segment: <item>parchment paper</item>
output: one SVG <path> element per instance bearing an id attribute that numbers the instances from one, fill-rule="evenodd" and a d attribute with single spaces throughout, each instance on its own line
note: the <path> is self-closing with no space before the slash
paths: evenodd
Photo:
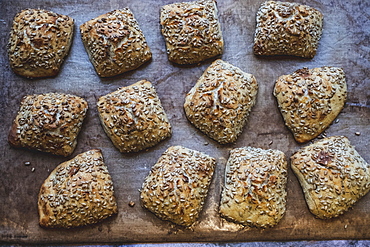
<path id="1" fill-rule="evenodd" d="M 160 5 L 176 2 L 172 0 L 112 0 L 108 1 L 88 0 L 35 0 L 31 1 L 17 0 L 8 1 L 0 0 L 0 50 L 1 54 L 0 129 L 0 243 L 90 243 L 203 241 L 210 242 L 291 240 L 310 239 L 370 239 L 370 194 L 366 195 L 348 212 L 337 218 L 329 220 L 315 219 L 306 206 L 301 188 L 295 175 L 289 169 L 287 208 L 286 215 L 276 227 L 264 230 L 244 228 L 219 218 L 218 205 L 224 177 L 224 170 L 229 150 L 236 147 L 248 146 L 279 149 L 289 157 L 302 146 L 295 142 L 289 130 L 285 127 L 272 92 L 275 81 L 281 74 L 287 74 L 304 67 L 337 66 L 345 70 L 348 87 L 348 100 L 344 109 L 333 124 L 326 131 L 327 136 L 346 135 L 364 159 L 370 162 L 369 142 L 370 130 L 370 82 L 369 78 L 370 2 L 361 0 L 347 1 L 336 0 L 308 1 L 296 0 L 321 10 L 324 15 L 324 30 L 316 56 L 312 60 L 289 57 L 279 57 L 263 58 L 254 56 L 252 50 L 256 11 L 263 1 L 241 0 L 218 0 L 219 16 L 225 42 L 224 54 L 219 57 L 249 73 L 254 74 L 259 84 L 257 102 L 252 111 L 244 131 L 235 144 L 219 145 L 204 135 L 187 121 L 183 109 L 185 95 L 214 59 L 209 60 L 194 66 L 177 66 L 168 62 L 164 41 L 160 33 L 159 16 Z M 92 148 L 100 148 L 113 180 L 119 209 L 118 215 L 97 224 L 72 230 L 57 230 L 43 229 L 38 225 L 37 196 L 41 185 L 48 175 L 58 164 Z M 167 148 L 173 145 L 181 145 L 207 153 L 217 159 L 217 167 L 205 205 L 197 224 L 190 230 L 181 228 L 161 220 L 140 207 L 138 190 L 153 165 Z M 62 92 L 85 97 L 90 107 L 78 140 L 78 146 L 71 157 L 65 158 L 32 151 L 13 149 L 7 143 L 8 132 L 23 94 Z M 171 122 L 173 129 L 173 136 L 147 151 L 126 155 L 118 152 L 103 131 L 98 118 L 96 107 L 97 98 L 113 91 L 119 87 L 129 85 L 145 78 L 153 83 Z M 17 76 L 10 70 L 6 52 L 6 45 L 12 20 L 15 14 L 24 8 L 42 8 L 70 16 L 75 19 L 76 30 L 71 51 L 63 65 L 61 73 L 56 78 L 31 80 Z M 97 76 L 82 43 L 78 29 L 81 24 L 101 14 L 122 7 L 128 7 L 132 10 L 142 29 L 153 54 L 153 60 L 138 69 L 113 78 L 102 79 Z M 131 201 L 135 202 L 134 208 L 127 205 Z M 25 162 L 30 162 L 30 166 L 25 166 Z"/>

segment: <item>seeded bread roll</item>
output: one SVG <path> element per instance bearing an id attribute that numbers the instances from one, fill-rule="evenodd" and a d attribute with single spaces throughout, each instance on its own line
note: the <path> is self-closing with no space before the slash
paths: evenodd
<path id="1" fill-rule="evenodd" d="M 170 61 L 179 64 L 192 64 L 200 62 L 223 53 L 223 48 L 224 44 L 221 29 L 217 15 L 217 8 L 215 0 L 199 0 L 199 1 L 176 3 L 162 6 L 160 15 L 161 31 L 166 43 L 167 53 Z"/>
<path id="2" fill-rule="evenodd" d="M 254 44 L 253 48 L 256 55 L 290 55 L 308 58 L 314 58 L 322 32 L 323 20 L 323 16 L 321 12 L 309 6 L 296 3 L 273 1 L 268 1 L 263 3 L 262 3 L 257 13 L 256 21 L 257 23 L 254 40 Z"/>
<path id="3" fill-rule="evenodd" d="M 165 139 L 171 136 L 171 126 L 166 114 L 156 93 L 155 89 L 149 81 L 143 80 L 129 86 L 120 88 L 116 91 L 101 97 L 97 103 L 99 115 L 102 125 L 106 133 L 120 152 L 136 152 L 153 146 Z"/>
<path id="4" fill-rule="evenodd" d="M 264 228 L 275 226 L 282 218 L 286 210 L 286 204 L 287 162 L 284 153 L 278 150 L 266 150 L 258 148 L 248 147 L 232 149 L 226 166 L 225 177 L 225 185 L 222 192 L 220 207 L 220 212 L 221 216 L 229 220 L 245 225 Z"/>
<path id="5" fill-rule="evenodd" d="M 39 222 L 41 226 L 52 228 L 71 228 L 96 223 L 112 215 L 117 213 L 117 208 L 112 179 L 104 163 L 102 154 L 100 150 L 91 150 L 78 155 L 74 158 L 59 165 L 54 169 L 42 185 L 39 193 L 38 202 Z"/>
<path id="6" fill-rule="evenodd" d="M 296 141 L 302 143 L 312 140 L 324 131 L 338 115 L 345 105 L 347 94 L 347 89 L 344 72 L 341 68 L 329 67 L 322 67 L 311 69 L 304 68 L 296 71 L 293 74 L 280 76 L 276 82 L 274 90 L 274 95 L 277 99 L 278 105 L 286 125 L 292 132 Z"/>
<path id="7" fill-rule="evenodd" d="M 291 158 L 291 166 L 302 187 L 306 201 L 310 210 L 317 218 L 326 219 L 339 216 L 350 208 L 362 197 L 370 191 L 370 166 L 357 152 L 346 137 L 342 136 L 332 136 L 318 141 L 297 151 Z"/>
<path id="8" fill-rule="evenodd" d="M 148 46 L 144 35 L 139 25 L 130 9 L 124 8 L 125 9 L 115 10 L 88 21 L 80 26 L 81 37 L 90 59 L 97 73 L 101 77 L 111 77 L 137 68 L 147 61 L 151 59 L 152 54 Z"/>
<path id="9" fill-rule="evenodd" d="M 252 74 L 245 73 L 238 68 L 228 63 L 221 60 L 215 60 L 207 69 L 199 79 L 195 85 L 186 96 L 184 107 L 187 118 L 195 126 L 211 138 L 222 144 L 234 142 L 242 132 L 250 112 L 256 101 L 258 86 L 256 79 Z"/>
<path id="10" fill-rule="evenodd" d="M 198 218 L 203 206 L 213 174 L 215 166 L 215 159 L 201 152 L 178 146 L 171 146 L 166 151 L 152 168 L 150 173 L 146 178 L 143 184 L 140 194 L 142 206 L 150 211 L 161 219 L 170 221 L 179 225 L 188 227 L 194 224 Z"/>
<path id="11" fill-rule="evenodd" d="M 30 95 L 23 97 L 19 111 L 13 122 L 8 138 L 10 145 L 17 148 L 26 148 L 51 153 L 57 155 L 68 156 L 72 154 L 77 144 L 77 136 L 80 130 L 88 108 L 87 102 L 83 99 L 73 95 L 58 93 L 46 93 L 48 94 Z"/>
<path id="12" fill-rule="evenodd" d="M 54 13 L 50 11 L 38 9 L 26 9 L 17 14 L 14 18 L 12 28 L 10 34 L 8 46 L 8 54 L 11 67 L 16 74 L 29 78 L 52 77 L 57 75 L 65 58 L 69 51 L 72 41 L 74 25 L 74 20 L 68 16 Z"/>

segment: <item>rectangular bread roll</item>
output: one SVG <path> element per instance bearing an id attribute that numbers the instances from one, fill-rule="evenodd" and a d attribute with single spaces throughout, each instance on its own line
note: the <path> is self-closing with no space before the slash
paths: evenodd
<path id="1" fill-rule="evenodd" d="M 232 149 L 226 166 L 225 177 L 225 185 L 221 195 L 220 210 L 221 216 L 231 221 L 245 225 L 264 228 L 275 226 L 282 218 L 286 210 L 286 204 L 287 162 L 284 153 L 278 150 L 274 150 L 270 149 L 266 150 L 258 148 L 248 147 Z"/>
<path id="2" fill-rule="evenodd" d="M 308 58 L 314 58 L 322 32 L 323 20 L 323 16 L 321 12 L 309 6 L 296 3 L 275 1 L 267 1 L 262 3 L 257 13 L 256 21 L 257 23 L 254 40 L 254 44 L 253 48 L 256 55 L 290 55 Z"/>
<path id="3" fill-rule="evenodd" d="M 343 136 L 333 136 L 321 140 L 302 148 L 292 155 L 291 160 L 291 167 L 300 182 L 309 209 L 313 215 L 318 218 L 325 219 L 336 217 L 342 214 L 348 210 L 361 198 L 369 192 L 370 188 L 370 164 L 365 161 L 358 153 L 347 138 Z"/>
<path id="4" fill-rule="evenodd" d="M 308 142 L 321 134 L 332 122 L 338 115 L 344 107 L 347 96 L 347 86 L 343 69 L 335 67 L 330 67 L 327 66 L 311 69 L 306 68 L 300 69 L 291 74 L 280 76 L 275 83 L 274 94 L 277 100 L 280 111 L 284 119 L 286 125 L 292 132 L 296 141 L 300 143 Z"/>
<path id="5" fill-rule="evenodd" d="M 256 78 L 251 74 L 244 72 L 240 69 L 222 60 L 218 59 L 211 64 L 206 70 L 186 96 L 184 107 L 185 112 L 188 119 L 192 124 L 208 136 L 221 144 L 225 144 L 235 142 L 242 132 L 250 112 L 256 101 L 258 88 Z"/>
<path id="6" fill-rule="evenodd" d="M 141 81 L 120 89 L 99 98 L 97 105 L 100 119 L 104 130 L 115 146 L 121 152 L 137 152 L 153 146 L 165 139 L 171 136 L 172 131 L 170 123 L 158 97 L 155 89 L 149 81 L 141 80 Z"/>
<path id="7" fill-rule="evenodd" d="M 103 157 L 100 150 L 91 150 L 78 155 L 72 159 L 62 163 L 55 168 L 41 186 L 38 198 L 38 202 L 39 222 L 41 226 L 51 228 L 69 228 L 87 225 L 96 223 L 117 213 L 117 207 L 112 180 L 107 168 L 104 163 Z"/>
<path id="8" fill-rule="evenodd" d="M 15 73 L 25 77 L 31 78 L 50 77 L 56 76 L 59 72 L 64 59 L 69 52 L 72 41 L 74 26 L 74 20 L 68 16 L 55 13 L 51 11 L 39 9 L 27 9 L 18 13 L 14 18 L 12 28 L 10 34 L 8 46 L 8 54 L 11 67 Z"/>
<path id="9" fill-rule="evenodd" d="M 213 175 L 216 162 L 215 159 L 201 152 L 178 146 L 174 146 L 167 149 L 166 151 L 152 168 L 150 173 L 146 178 L 143 184 L 140 194 L 142 206 L 150 211 L 161 219 L 170 221 L 181 226 L 189 227 L 195 223 L 198 218 L 203 206 Z"/>
<path id="10" fill-rule="evenodd" d="M 220 25 L 217 14 L 216 0 L 198 0 L 198 1 L 175 3 L 163 6 L 162 6 L 160 15 L 161 31 L 166 43 L 167 52 L 169 61 L 179 64 L 192 64 L 200 62 L 223 53 L 224 42 Z"/>
<path id="11" fill-rule="evenodd" d="M 73 95 L 58 93 L 46 93 L 48 94 L 30 95 L 24 97 L 17 115 L 14 120 L 8 138 L 10 145 L 17 148 L 26 148 L 51 153 L 57 155 L 68 156 L 72 154 L 77 144 L 77 136 L 80 131 L 88 109 L 88 104 L 84 99 Z"/>
<path id="12" fill-rule="evenodd" d="M 100 77 L 111 77 L 137 68 L 146 62 L 151 59 L 152 54 L 141 29 L 138 23 L 130 9 L 125 8 L 123 9 L 115 10 L 97 17 L 91 20 L 86 22 L 80 26 L 81 37 L 92 64 Z"/>

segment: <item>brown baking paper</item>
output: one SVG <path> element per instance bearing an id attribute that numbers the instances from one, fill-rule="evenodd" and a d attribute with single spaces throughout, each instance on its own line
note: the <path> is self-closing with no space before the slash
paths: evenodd
<path id="1" fill-rule="evenodd" d="M 183 108 L 186 93 L 193 87 L 197 80 L 214 59 L 192 66 L 178 66 L 168 62 L 164 40 L 160 32 L 159 16 L 160 6 L 175 2 L 168 0 L 136 0 L 116 1 L 81 0 L 29 1 L 14 0 L 2 2 L 0 12 L 1 81 L 0 102 L 0 243 L 25 243 L 29 244 L 64 243 L 166 242 L 193 241 L 257 241 L 312 239 L 370 239 L 370 194 L 366 195 L 349 211 L 337 218 L 328 220 L 315 219 L 306 206 L 302 191 L 297 179 L 289 168 L 287 189 L 288 193 L 286 214 L 276 227 L 263 230 L 240 226 L 220 218 L 218 211 L 221 189 L 223 185 L 225 164 L 231 148 L 246 146 L 279 149 L 289 157 L 302 146 L 296 143 L 290 131 L 285 127 L 272 92 L 275 81 L 281 74 L 288 74 L 304 67 L 337 66 L 345 70 L 348 87 L 348 98 L 345 107 L 336 120 L 325 132 L 327 136 L 346 135 L 364 159 L 370 162 L 370 87 L 369 70 L 370 66 L 369 43 L 370 38 L 369 21 L 370 2 L 361 0 L 349 1 L 312 0 L 305 3 L 321 11 L 324 16 L 324 28 L 316 56 L 312 60 L 292 57 L 256 57 L 252 51 L 256 12 L 263 1 L 237 0 L 218 0 L 219 16 L 225 43 L 224 53 L 220 58 L 255 76 L 259 84 L 257 100 L 242 134 L 234 144 L 220 145 L 204 135 L 187 121 Z M 80 153 L 95 148 L 101 149 L 114 183 L 119 214 L 100 223 L 72 230 L 44 229 L 38 225 L 37 198 L 41 184 L 58 164 Z M 153 165 L 167 148 L 174 145 L 181 145 L 204 152 L 217 159 L 217 166 L 205 205 L 198 222 L 190 231 L 161 220 L 140 206 L 138 191 Z M 71 157 L 65 158 L 37 152 L 11 148 L 7 142 L 7 135 L 24 94 L 59 92 L 74 94 L 86 98 L 90 107 L 78 140 L 77 148 Z M 172 137 L 145 151 L 132 154 L 121 154 L 106 136 L 99 122 L 96 106 L 98 97 L 143 79 L 151 81 L 156 89 L 173 127 Z M 7 59 L 6 46 L 13 17 L 16 13 L 25 8 L 43 8 L 75 18 L 75 32 L 72 47 L 59 75 L 54 78 L 31 80 L 17 76 L 11 70 Z M 152 60 L 136 70 L 116 77 L 103 79 L 98 77 L 83 46 L 79 32 L 79 26 L 86 21 L 112 10 L 129 6 L 139 23 L 153 54 Z"/>

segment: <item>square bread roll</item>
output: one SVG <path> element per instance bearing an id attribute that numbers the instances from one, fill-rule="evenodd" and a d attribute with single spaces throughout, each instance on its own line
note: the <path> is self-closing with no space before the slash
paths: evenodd
<path id="1" fill-rule="evenodd" d="M 141 29 L 140 28 L 138 23 L 130 9 L 125 8 L 123 9 L 115 10 L 97 17 L 85 23 L 80 26 L 81 37 L 92 64 L 100 77 L 111 77 L 137 68 L 152 58 L 152 54 Z"/>
<path id="2" fill-rule="evenodd" d="M 10 34 L 8 46 L 8 53 L 10 65 L 12 69 L 16 74 L 29 78 L 51 77 L 56 76 L 59 72 L 64 59 L 69 52 L 72 41 L 74 26 L 74 20 L 68 16 L 55 13 L 51 11 L 39 9 L 27 9 L 18 13 L 14 18 L 12 28 Z"/>
<path id="3" fill-rule="evenodd" d="M 19 111 L 13 122 L 8 138 L 10 145 L 17 148 L 26 148 L 51 153 L 57 155 L 68 156 L 72 154 L 77 144 L 77 136 L 81 129 L 84 118 L 88 109 L 88 104 L 84 99 L 73 95 L 57 93 L 38 94 L 23 97 Z"/>
<path id="4" fill-rule="evenodd" d="M 172 146 L 165 151 L 158 161 L 152 168 L 149 174 L 144 181 L 140 194 L 142 206 L 150 211 L 161 219 L 170 221 L 181 226 L 189 227 L 195 223 L 198 218 L 204 204 L 213 175 L 216 162 L 215 159 L 201 152 L 178 146 Z"/>
<path id="5" fill-rule="evenodd" d="M 215 0 L 199 0 L 199 1 L 176 3 L 162 6 L 160 15 L 161 31 L 166 43 L 168 57 L 170 61 L 179 64 L 192 64 L 200 62 L 223 53 L 224 44 L 220 24 L 217 15 L 217 8 Z"/>
<path id="6" fill-rule="evenodd" d="M 97 105 L 100 119 L 105 132 L 119 151 L 124 153 L 131 152 L 137 152 L 155 145 L 161 141 L 171 136 L 171 127 L 170 123 L 158 97 L 155 89 L 149 81 L 142 80 L 129 86 L 120 88 L 116 91 L 104 96 L 100 97 Z"/>
<path id="7" fill-rule="evenodd" d="M 225 173 L 225 185 L 222 192 L 220 206 L 220 212 L 221 216 L 234 222 L 249 226 L 259 227 L 263 228 L 275 226 L 281 220 L 285 213 L 286 209 L 286 198 L 287 194 L 286 190 L 287 176 L 287 161 L 284 153 L 278 150 L 245 147 L 243 148 L 237 148 L 230 151 L 230 156 L 227 163 Z"/>
<path id="8" fill-rule="evenodd" d="M 256 79 L 253 75 L 244 72 L 238 68 L 222 60 L 216 60 L 210 65 L 199 79 L 193 88 L 189 92 L 186 97 L 184 107 L 187 118 L 192 124 L 208 136 L 221 144 L 225 144 L 235 142 L 243 130 L 250 112 L 256 101 L 258 86 Z"/>
<path id="9" fill-rule="evenodd" d="M 69 228 L 87 225 L 96 223 L 112 215 L 117 213 L 117 207 L 112 180 L 107 168 L 104 163 L 102 154 L 100 150 L 91 150 L 78 155 L 72 159 L 59 165 L 50 173 L 49 177 L 45 180 L 40 189 L 38 200 L 39 224 L 44 227 L 53 228 Z"/>
<path id="10" fill-rule="evenodd" d="M 343 108 L 345 104 L 347 96 L 347 88 L 344 71 L 340 68 L 332 67 L 323 67 L 311 69 L 304 68 L 296 71 L 292 74 L 280 76 L 276 82 L 273 95 L 277 98 L 278 106 L 283 117 L 286 125 L 292 132 L 296 141 L 300 143 L 308 142 L 322 133 L 332 122 L 336 118 Z"/>
<path id="11" fill-rule="evenodd" d="M 267 1 L 262 3 L 257 13 L 256 21 L 257 23 L 255 33 L 253 50 L 255 55 L 291 55 L 306 58 L 314 58 L 322 32 L 323 20 L 323 16 L 321 12 L 309 6 L 296 3 L 273 1 Z"/>
<path id="12" fill-rule="evenodd" d="M 309 209 L 317 218 L 326 219 L 339 216 L 349 209 L 370 190 L 370 166 L 358 153 L 347 138 L 343 136 L 332 136 L 334 137 L 325 138 L 298 150 L 291 158 L 291 168 L 299 180 Z"/>

